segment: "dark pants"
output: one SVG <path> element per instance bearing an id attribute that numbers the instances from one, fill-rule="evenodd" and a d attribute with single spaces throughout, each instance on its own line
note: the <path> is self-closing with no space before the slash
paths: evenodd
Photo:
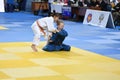
<path id="1" fill-rule="evenodd" d="M 49 3 L 49 8 L 48 13 L 49 17 L 51 14 L 51 3 Z"/>
<path id="2" fill-rule="evenodd" d="M 115 26 L 119 26 L 120 24 L 120 12 L 114 12 L 112 13 Z"/>
<path id="3" fill-rule="evenodd" d="M 7 4 L 6 7 L 6 12 L 13 12 L 14 10 L 14 5 L 12 4 Z"/>
<path id="4" fill-rule="evenodd" d="M 71 47 L 68 45 L 63 44 L 61 45 L 47 44 L 49 45 L 46 45 L 43 49 L 43 50 L 48 51 L 70 51 Z"/>

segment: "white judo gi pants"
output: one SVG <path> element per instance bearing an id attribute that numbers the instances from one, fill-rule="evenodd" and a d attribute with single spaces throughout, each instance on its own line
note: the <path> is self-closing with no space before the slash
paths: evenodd
<path id="1" fill-rule="evenodd" d="M 33 31 L 34 34 L 33 43 L 31 43 L 37 46 L 40 44 L 40 38 L 43 34 L 38 26 L 36 22 L 35 21 L 31 27 Z"/>

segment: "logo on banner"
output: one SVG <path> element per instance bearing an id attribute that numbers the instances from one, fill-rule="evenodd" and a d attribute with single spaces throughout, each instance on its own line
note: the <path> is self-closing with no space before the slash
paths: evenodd
<path id="1" fill-rule="evenodd" d="M 92 14 L 90 12 L 87 17 L 87 22 L 89 23 L 92 19 Z"/>
<path id="2" fill-rule="evenodd" d="M 99 24 L 101 24 L 101 22 L 102 22 L 104 18 L 104 14 L 101 14 L 99 17 Z"/>

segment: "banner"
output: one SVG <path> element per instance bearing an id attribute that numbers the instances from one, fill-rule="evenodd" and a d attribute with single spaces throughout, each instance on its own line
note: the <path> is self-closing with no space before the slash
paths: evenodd
<path id="1" fill-rule="evenodd" d="M 102 11 L 95 10 L 87 9 L 83 23 L 83 24 L 87 24 L 95 26 L 104 27 L 111 28 L 115 28 L 112 16 L 110 12 Z"/>
<path id="2" fill-rule="evenodd" d="M 56 13 L 62 13 L 62 9 L 63 5 L 59 4 L 51 4 L 51 12 L 53 12 L 55 10 Z"/>
<path id="3" fill-rule="evenodd" d="M 63 6 L 62 9 L 62 16 L 66 16 L 71 17 L 71 13 L 72 15 L 71 11 L 71 7 L 67 6 Z"/>
<path id="4" fill-rule="evenodd" d="M 0 12 L 5 12 L 4 4 L 4 0 L 0 0 Z"/>

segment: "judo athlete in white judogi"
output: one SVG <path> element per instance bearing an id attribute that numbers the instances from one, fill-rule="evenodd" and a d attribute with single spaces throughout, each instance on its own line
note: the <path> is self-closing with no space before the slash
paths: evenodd
<path id="1" fill-rule="evenodd" d="M 31 47 L 35 52 L 39 51 L 37 49 L 38 44 L 39 46 L 40 40 L 41 35 L 48 36 L 50 35 L 47 33 L 51 32 L 55 32 L 54 33 L 57 31 L 55 27 L 54 26 L 54 22 L 58 21 L 59 19 L 59 15 L 57 14 L 52 15 L 54 16 L 42 18 L 37 20 L 33 23 L 31 27 L 34 33 L 34 37 L 33 42 L 31 46 Z"/>

